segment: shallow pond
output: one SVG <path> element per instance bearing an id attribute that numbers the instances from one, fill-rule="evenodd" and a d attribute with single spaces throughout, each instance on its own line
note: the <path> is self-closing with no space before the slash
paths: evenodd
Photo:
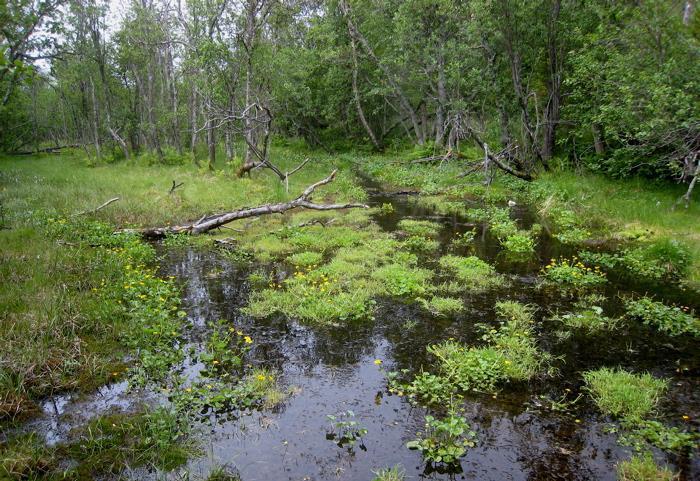
<path id="1" fill-rule="evenodd" d="M 249 295 L 248 276 L 252 267 L 234 265 L 214 251 L 181 248 L 164 252 L 162 274 L 176 276 L 183 285 L 184 306 L 191 324 L 187 348 L 196 354 L 209 332 L 207 321 L 229 319 L 256 340 L 248 362 L 278 368 L 282 385 L 293 388 L 293 393 L 277 410 L 239 413 L 198 426 L 195 432 L 203 452 L 177 473 L 157 473 L 140 470 L 127 473 L 131 479 L 179 479 L 186 470 L 196 479 L 207 476 L 213 467 L 225 465 L 239 472 L 243 481 L 322 480 L 369 481 L 378 468 L 402 464 L 409 479 L 542 480 L 615 480 L 615 463 L 628 458 L 631 450 L 618 445 L 616 435 L 608 433 L 609 422 L 585 395 L 567 412 L 552 410 L 547 399 L 575 398 L 581 390 L 581 371 L 602 366 L 620 366 L 673 380 L 660 409 L 666 423 L 680 426 L 682 415 L 689 415 L 693 424 L 700 418 L 700 355 L 696 341 L 663 337 L 646 328 L 625 329 L 612 335 L 556 337 L 554 324 L 545 318 L 559 307 L 565 310 L 570 301 L 536 288 L 536 276 L 544 260 L 569 251 L 549 238 L 540 239 L 536 261 L 513 263 L 503 257 L 496 242 L 482 226 L 477 226 L 475 254 L 491 262 L 514 280 L 509 289 L 480 295 L 463 295 L 466 309 L 456 316 L 438 320 L 416 305 L 379 299 L 375 320 L 337 328 L 308 327 L 280 316 L 258 321 L 239 313 Z M 537 330 L 539 345 L 557 357 L 558 375 L 529 383 L 507 385 L 498 395 L 474 395 L 466 399 L 466 417 L 477 433 L 478 443 L 449 474 L 427 470 L 420 453 L 404 447 L 423 427 L 425 411 L 388 392 L 385 372 L 406 369 L 416 372 L 430 364 L 425 347 L 452 337 L 466 343 L 478 342 L 475 322 L 495 323 L 494 303 L 505 298 L 538 305 Z M 126 393 L 124 383 L 103 387 L 98 394 L 85 400 L 64 396 L 45 402 L 45 415 L 28 427 L 43 433 L 51 443 L 65 439 L 71 427 L 83 423 L 85 419 L 114 408 L 128 410 L 141 403 L 168 402 L 161 393 Z M 391 203 L 394 211 L 374 218 L 383 229 L 393 232 L 401 218 L 428 219 L 442 223 L 441 253 L 455 234 L 475 227 L 459 216 L 442 216 L 420 206 L 409 196 L 370 192 L 372 205 Z M 352 410 L 356 421 L 369 431 L 351 450 L 327 439 L 329 424 L 326 415 Z M 700 479 L 700 460 L 655 454 L 681 471 L 683 480 Z M 620 312 L 619 294 L 631 289 L 614 282 L 608 288 L 606 311 L 611 316 Z M 181 369 L 185 376 L 194 377 L 202 368 L 191 354 Z M 526 209 L 511 210 L 522 229 L 533 221 Z M 668 288 L 666 299 L 688 301 L 687 293 Z M 435 257 L 420 260 L 430 266 Z M 696 298 L 689 305 L 700 307 Z"/>

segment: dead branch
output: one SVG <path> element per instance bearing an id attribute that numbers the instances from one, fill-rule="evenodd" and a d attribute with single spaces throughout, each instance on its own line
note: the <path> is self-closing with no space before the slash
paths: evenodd
<path id="1" fill-rule="evenodd" d="M 120 200 L 120 197 L 117 197 L 110 199 L 99 206 L 97 208 L 80 212 L 73 214 L 73 218 L 74 217 L 82 215 L 91 214 L 95 213 L 113 203 Z"/>
<path id="2" fill-rule="evenodd" d="M 184 182 L 181 182 L 176 184 L 176 182 L 174 179 L 172 182 L 172 185 L 168 193 L 170 195 L 178 188 L 184 185 Z"/>
<path id="3" fill-rule="evenodd" d="M 264 205 L 220 214 L 205 216 L 193 223 L 181 225 L 140 229 L 127 229 L 120 232 L 137 233 L 144 237 L 153 239 L 162 238 L 169 234 L 186 234 L 193 235 L 205 233 L 236 220 L 241 219 L 277 213 L 283 213 L 289 210 L 300 208 L 315 210 L 333 210 L 353 208 L 369 208 L 364 204 L 351 203 L 345 204 L 318 204 L 311 201 L 311 197 L 316 189 L 333 181 L 338 171 L 334 170 L 328 177 L 309 186 L 296 198 L 288 202 Z"/>

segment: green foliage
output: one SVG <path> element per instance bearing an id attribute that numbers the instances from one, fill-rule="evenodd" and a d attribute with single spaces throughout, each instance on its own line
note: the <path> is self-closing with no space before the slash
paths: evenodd
<path id="1" fill-rule="evenodd" d="M 555 319 L 561 322 L 568 328 L 582 330 L 588 333 L 594 334 L 600 332 L 613 330 L 618 327 L 620 319 L 612 319 L 603 315 L 603 308 L 593 305 L 579 309 L 573 312 L 561 315 L 555 317 Z"/>
<path id="2" fill-rule="evenodd" d="M 398 264 L 390 264 L 379 268 L 372 273 L 372 279 L 380 283 L 382 291 L 389 295 L 396 297 L 416 298 L 424 295 L 429 292 L 430 288 L 429 282 L 434 274 L 430 270 Z"/>
<path id="3" fill-rule="evenodd" d="M 373 481 L 404 481 L 405 477 L 405 471 L 399 464 L 390 468 L 383 468 L 373 471 L 374 475 Z"/>
<path id="4" fill-rule="evenodd" d="M 253 340 L 248 336 L 244 335 L 242 331 L 231 326 L 224 320 L 220 320 L 215 323 L 209 323 L 212 332 L 206 342 L 204 352 L 199 356 L 199 360 L 207 366 L 205 375 L 210 371 L 213 373 L 228 372 L 242 368 L 244 358 L 249 350 Z"/>
<path id="5" fill-rule="evenodd" d="M 542 272 L 545 281 L 545 285 L 558 286 L 568 289 L 583 290 L 597 287 L 607 282 L 605 275 L 598 266 L 592 268 L 585 265 L 575 256 L 569 259 L 564 257 L 557 259 L 551 259 L 550 263 L 543 268 Z"/>
<path id="6" fill-rule="evenodd" d="M 696 432 L 691 432 L 683 431 L 676 427 L 669 427 L 658 421 L 650 420 L 643 420 L 627 423 L 623 423 L 623 427 L 628 430 L 619 437 L 618 442 L 623 445 L 632 447 L 637 451 L 642 451 L 647 450 L 650 445 L 668 452 L 685 453 L 691 452 L 697 446 L 700 439 L 700 435 Z"/>
<path id="7" fill-rule="evenodd" d="M 476 433 L 472 430 L 464 417 L 453 411 L 441 420 L 429 415 L 425 416 L 425 425 L 424 432 L 418 433 L 417 439 L 407 442 L 407 448 L 419 450 L 427 462 L 432 463 L 453 464 L 466 454 L 468 448 L 475 446 Z"/>
<path id="8" fill-rule="evenodd" d="M 464 310 L 463 302 L 459 299 L 434 296 L 429 301 L 425 299 L 419 299 L 419 301 L 423 306 L 423 307 L 434 315 L 440 317 L 446 317 L 455 314 Z"/>
<path id="9" fill-rule="evenodd" d="M 461 397 L 459 393 L 455 391 L 455 387 L 452 381 L 446 377 L 432 374 L 428 372 L 422 372 L 415 376 L 411 382 L 407 383 L 402 383 L 399 379 L 399 373 L 395 372 L 387 373 L 387 378 L 390 392 L 397 394 L 399 396 L 407 396 L 410 401 L 425 406 L 441 406 L 451 402 L 453 399 Z"/>
<path id="10" fill-rule="evenodd" d="M 330 427 L 326 435 L 327 439 L 335 441 L 340 447 L 347 446 L 351 448 L 359 441 L 362 445 L 362 437 L 368 433 L 368 430 L 357 422 L 353 411 L 348 410 L 335 415 L 327 415 L 326 418 L 331 422 Z"/>
<path id="11" fill-rule="evenodd" d="M 503 286 L 505 284 L 505 280 L 501 275 L 497 274 L 494 268 L 484 261 L 475 256 L 463 257 L 452 255 L 447 255 L 440 258 L 439 264 L 442 269 L 455 277 L 458 283 L 463 287 L 473 292 L 477 292 Z"/>
<path id="12" fill-rule="evenodd" d="M 655 378 L 647 373 L 635 374 L 622 370 L 609 369 L 604 367 L 594 371 L 589 371 L 583 374 L 587 387 L 599 409 L 605 414 L 633 421 L 640 420 L 654 411 L 660 396 L 668 387 L 668 381 Z"/>
<path id="13" fill-rule="evenodd" d="M 644 324 L 653 326 L 665 333 L 672 336 L 677 336 L 688 334 L 695 336 L 700 336 L 700 320 L 694 317 L 687 307 L 667 306 L 660 302 L 654 301 L 646 296 L 635 300 L 631 299 L 625 301 L 625 306 L 628 317 L 641 320 Z"/>
<path id="14" fill-rule="evenodd" d="M 439 223 L 424 220 L 402 219 L 398 224 L 397 228 L 400 230 L 405 232 L 412 236 L 417 236 L 427 238 L 434 238 L 438 236 L 442 227 Z"/>
<path id="15" fill-rule="evenodd" d="M 654 460 L 653 456 L 648 451 L 640 455 L 636 455 L 626 461 L 621 462 L 617 468 L 617 479 L 620 481 L 673 481 L 677 479 L 677 475 L 672 472 L 668 467 L 659 467 Z"/>
<path id="16" fill-rule="evenodd" d="M 296 253 L 288 257 L 288 262 L 298 268 L 303 267 L 311 266 L 321 264 L 324 256 L 320 253 L 316 252 L 305 251 L 305 252 Z"/>
<path id="17" fill-rule="evenodd" d="M 529 255 L 534 253 L 535 241 L 527 232 L 520 232 L 520 233 L 509 235 L 502 243 L 503 247 L 509 252 L 518 255 Z"/>

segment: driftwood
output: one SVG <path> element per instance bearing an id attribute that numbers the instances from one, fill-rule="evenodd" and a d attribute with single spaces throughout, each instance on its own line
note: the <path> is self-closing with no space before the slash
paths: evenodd
<path id="1" fill-rule="evenodd" d="M 120 200 L 119 196 L 114 198 L 110 199 L 94 209 L 79 212 L 75 214 L 73 214 L 74 217 L 77 216 L 95 213 L 113 203 Z"/>
<path id="2" fill-rule="evenodd" d="M 210 215 L 205 215 L 193 223 L 181 225 L 139 229 L 126 229 L 121 232 L 130 232 L 139 234 L 146 238 L 156 239 L 171 234 L 188 234 L 193 235 L 205 233 L 236 220 L 270 214 L 281 213 L 298 208 L 317 210 L 332 210 L 354 208 L 368 208 L 367 205 L 354 203 L 344 204 L 318 204 L 311 201 L 311 196 L 317 188 L 333 181 L 338 170 L 334 170 L 328 177 L 311 185 L 304 190 L 300 196 L 288 202 L 264 205 L 225 213 Z"/>

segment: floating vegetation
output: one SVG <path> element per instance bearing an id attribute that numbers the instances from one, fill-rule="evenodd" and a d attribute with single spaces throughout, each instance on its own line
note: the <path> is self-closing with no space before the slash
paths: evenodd
<path id="1" fill-rule="evenodd" d="M 603 308 L 599 306 L 593 305 L 593 306 L 582 308 L 570 313 L 555 316 L 554 319 L 560 322 L 565 326 L 571 329 L 581 330 L 590 334 L 613 330 L 619 327 L 620 319 L 613 319 L 603 315 Z"/>
<path id="2" fill-rule="evenodd" d="M 353 411 L 348 410 L 335 415 L 327 415 L 326 417 L 330 423 L 330 427 L 326 434 L 327 439 L 335 441 L 339 447 L 347 447 L 352 449 L 359 440 L 360 449 L 365 449 L 362 439 L 369 431 L 355 420 L 355 415 Z"/>

